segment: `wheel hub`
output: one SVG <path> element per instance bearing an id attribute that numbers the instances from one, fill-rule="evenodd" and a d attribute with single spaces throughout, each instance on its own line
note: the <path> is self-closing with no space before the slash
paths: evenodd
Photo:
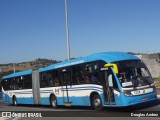
<path id="1" fill-rule="evenodd" d="M 56 106 L 56 100 L 52 100 L 52 105 L 55 106 Z"/>
<path id="2" fill-rule="evenodd" d="M 95 98 L 94 103 L 96 107 L 100 105 L 101 103 L 100 99 L 96 99 Z"/>

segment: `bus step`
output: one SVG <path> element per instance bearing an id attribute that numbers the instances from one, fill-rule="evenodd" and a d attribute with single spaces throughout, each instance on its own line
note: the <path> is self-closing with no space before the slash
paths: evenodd
<path id="1" fill-rule="evenodd" d="M 72 102 L 65 102 L 64 105 L 68 107 L 72 106 Z"/>

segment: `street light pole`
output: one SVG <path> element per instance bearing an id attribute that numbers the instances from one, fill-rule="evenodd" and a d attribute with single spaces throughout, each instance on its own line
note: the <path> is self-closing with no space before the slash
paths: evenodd
<path id="1" fill-rule="evenodd" d="M 15 63 L 13 61 L 13 71 L 15 74 Z"/>
<path id="2" fill-rule="evenodd" d="M 70 60 L 70 45 L 69 38 L 69 34 L 68 21 L 68 11 L 67 0 L 65 0 L 65 7 L 66 21 L 66 32 L 67 42 L 67 46 L 68 56 L 68 60 Z"/>

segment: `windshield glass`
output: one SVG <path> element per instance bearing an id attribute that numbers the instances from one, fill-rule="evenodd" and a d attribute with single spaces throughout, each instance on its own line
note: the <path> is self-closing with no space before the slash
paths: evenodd
<path id="1" fill-rule="evenodd" d="M 124 61 L 116 62 L 116 63 L 118 67 L 119 72 L 117 76 L 118 76 L 119 79 L 122 86 L 123 87 L 138 87 L 152 84 L 153 82 L 153 81 L 147 68 L 144 63 L 140 60 L 128 60 L 130 61 L 126 60 L 128 61 Z"/>

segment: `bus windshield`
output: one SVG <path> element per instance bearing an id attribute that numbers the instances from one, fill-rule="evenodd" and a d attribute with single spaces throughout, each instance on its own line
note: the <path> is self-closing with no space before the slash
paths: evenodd
<path id="1" fill-rule="evenodd" d="M 132 87 L 139 87 L 152 84 L 153 82 L 152 78 L 147 68 L 144 63 L 140 60 L 126 60 L 128 61 L 124 61 L 116 62 L 116 63 L 118 67 L 119 72 L 117 76 L 118 76 L 121 86 L 125 88 Z"/>

